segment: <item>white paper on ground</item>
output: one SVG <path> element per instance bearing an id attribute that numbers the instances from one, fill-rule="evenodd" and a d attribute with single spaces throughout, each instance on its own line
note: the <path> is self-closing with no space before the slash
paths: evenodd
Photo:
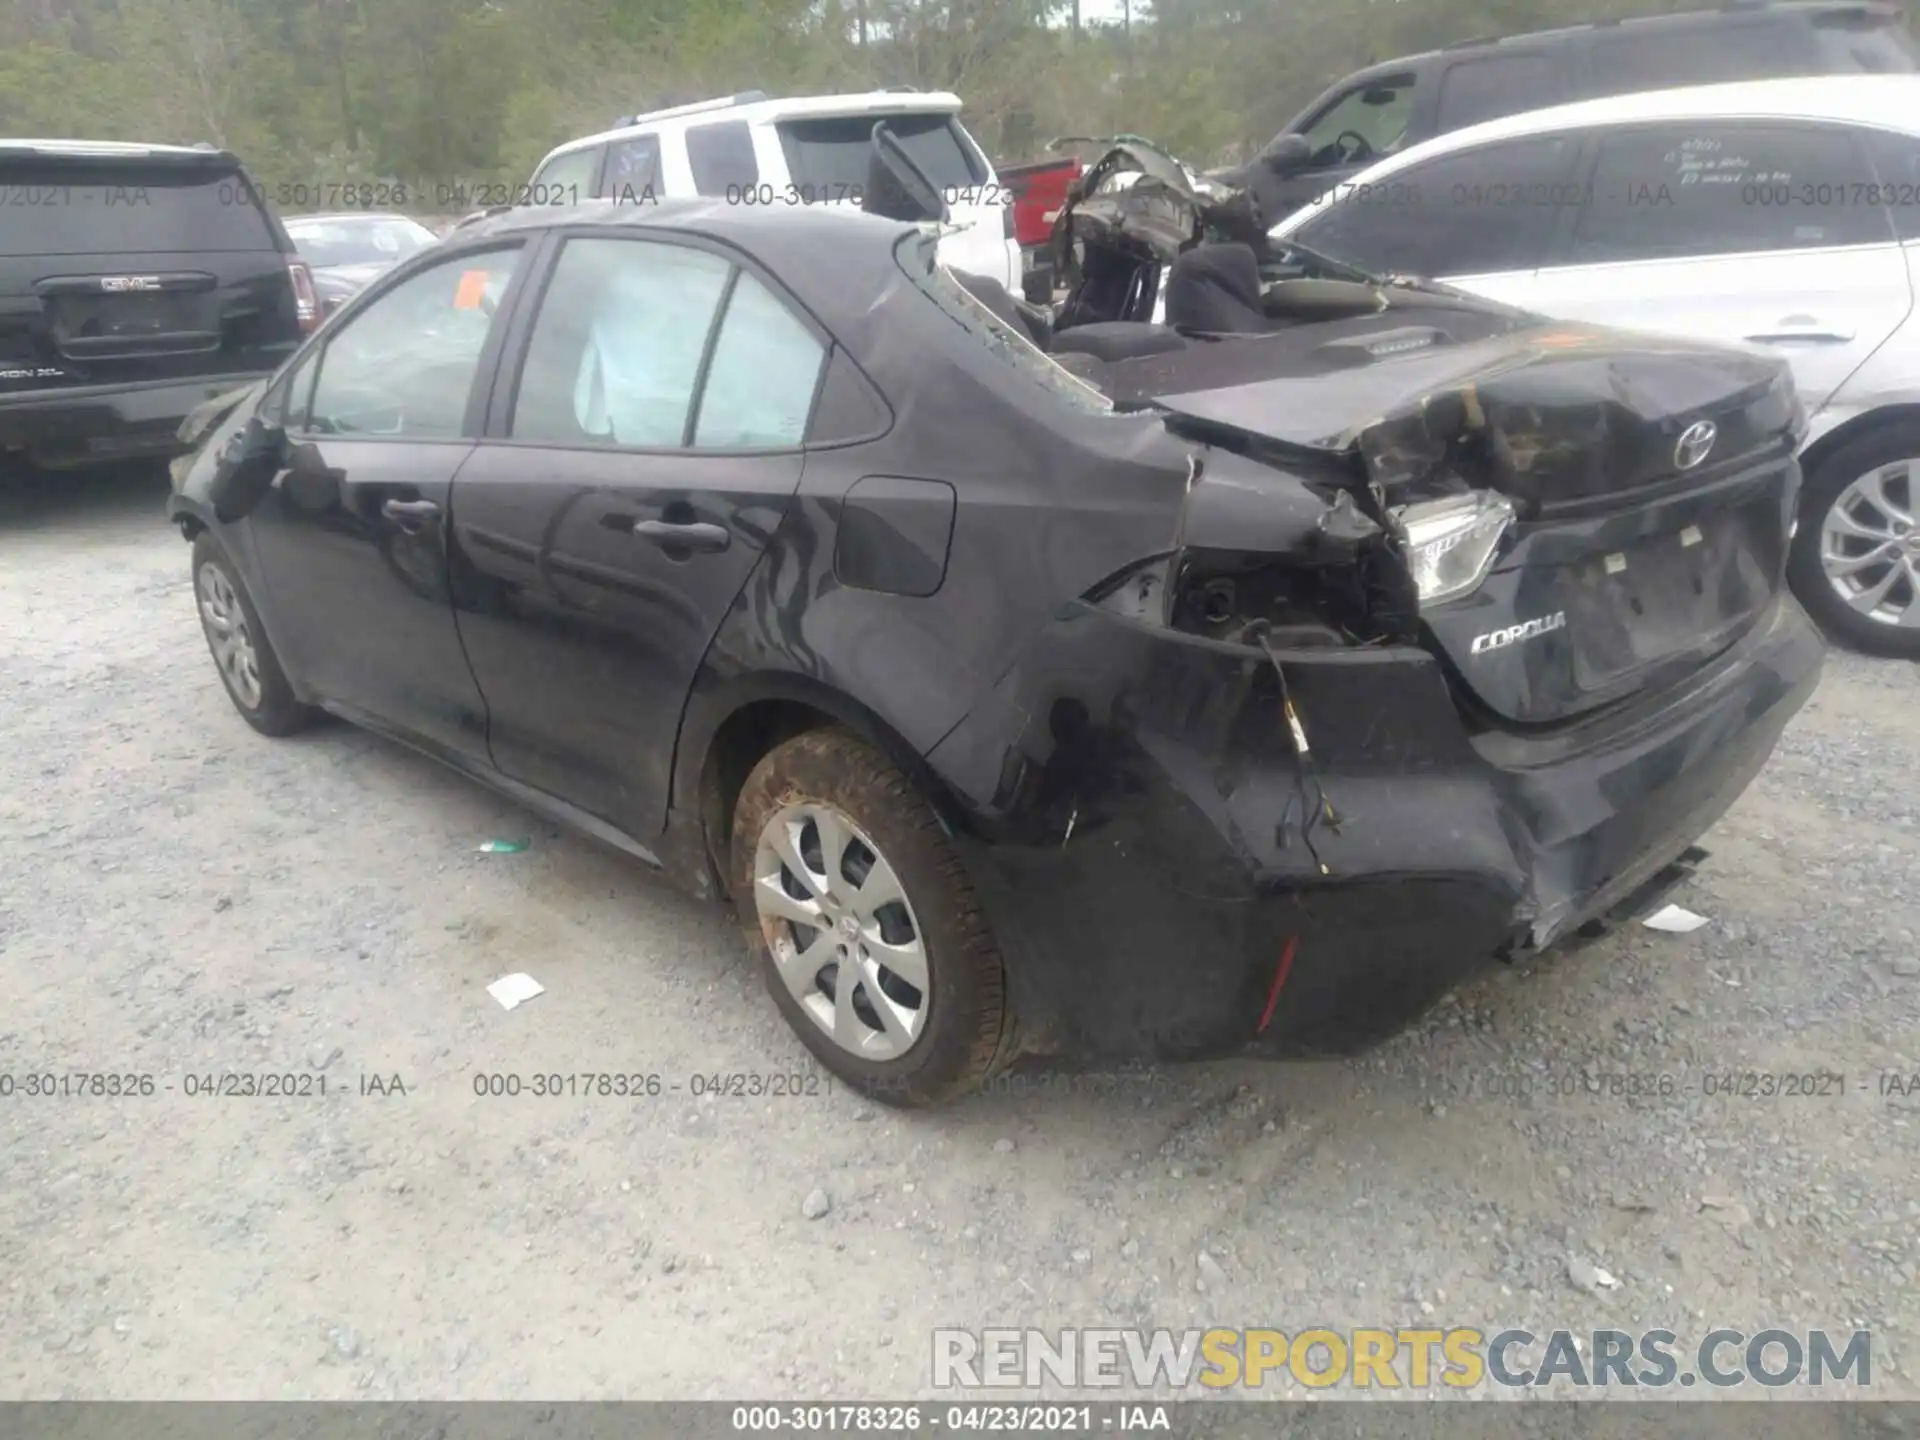
<path id="1" fill-rule="evenodd" d="M 504 976 L 487 986 L 487 991 L 503 1008 L 510 1010 L 527 1000 L 543 993 L 544 987 L 527 974 L 517 972 Z"/>
<path id="2" fill-rule="evenodd" d="M 1710 923 L 1707 918 L 1673 904 L 1668 904 L 1658 911 L 1644 918 L 1642 924 L 1648 928 L 1669 933 L 1686 934 Z"/>

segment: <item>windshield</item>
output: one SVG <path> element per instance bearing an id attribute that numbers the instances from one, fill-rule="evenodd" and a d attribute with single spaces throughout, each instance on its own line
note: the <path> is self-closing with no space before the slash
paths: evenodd
<path id="1" fill-rule="evenodd" d="M 302 258 L 315 268 L 370 264 L 393 264 L 438 242 L 433 232 L 417 222 L 401 217 L 353 217 L 323 221 L 288 220 L 286 228 Z"/>
<path id="2" fill-rule="evenodd" d="M 903 238 L 896 254 L 903 269 L 955 324 L 975 339 L 986 351 L 1076 410 L 1104 414 L 1113 413 L 1115 407 L 1105 396 L 1058 365 L 1015 328 L 1005 323 L 964 287 L 937 259 L 937 238 L 916 233 Z"/>

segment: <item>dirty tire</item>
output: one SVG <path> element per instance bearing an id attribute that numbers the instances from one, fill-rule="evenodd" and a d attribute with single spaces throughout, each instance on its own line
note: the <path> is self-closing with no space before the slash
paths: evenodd
<path id="1" fill-rule="evenodd" d="M 1806 610 L 1826 632 L 1865 653 L 1898 658 L 1920 658 L 1920 627 L 1892 625 L 1854 611 L 1835 590 L 1822 567 L 1820 552 L 1822 525 L 1836 500 L 1857 479 L 1881 466 L 1920 454 L 1920 424 L 1898 423 L 1876 428 L 1843 445 L 1805 476 L 1799 511 L 1799 528 L 1789 555 L 1788 571 L 1791 588 Z"/>
<path id="2" fill-rule="evenodd" d="M 319 713 L 297 699 L 261 625 L 258 614 L 237 566 L 211 532 L 201 531 L 192 546 L 192 570 L 196 608 L 203 604 L 200 582 L 203 567 L 212 566 L 222 573 L 243 615 L 254 656 L 260 692 L 257 702 L 249 704 L 221 667 L 211 632 L 202 614 L 202 628 L 224 689 L 238 712 L 257 731 L 271 737 L 289 736 L 313 724 Z"/>
<path id="3" fill-rule="evenodd" d="M 735 805 L 730 861 L 734 903 L 750 947 L 757 956 L 770 994 L 796 1034 L 825 1067 L 850 1086 L 882 1104 L 917 1109 L 951 1100 L 978 1088 L 1008 1063 L 1017 1051 L 1016 1028 L 1000 953 L 957 854 L 928 802 L 905 773 L 878 749 L 852 732 L 838 727 L 815 730 L 786 741 L 764 756 L 749 775 Z M 877 1062 L 852 1053 L 829 1037 L 791 994 L 772 956 L 753 895 L 756 850 L 768 821 L 796 803 L 832 807 L 864 831 L 895 872 L 912 909 L 927 960 L 928 980 L 924 1026 L 905 1054 Z"/>

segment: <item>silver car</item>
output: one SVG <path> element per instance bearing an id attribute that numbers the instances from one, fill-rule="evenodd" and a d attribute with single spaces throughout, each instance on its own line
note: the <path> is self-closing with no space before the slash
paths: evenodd
<path id="1" fill-rule="evenodd" d="M 322 315 L 329 313 L 382 273 L 409 256 L 438 243 L 438 236 L 422 223 L 402 214 L 357 212 L 342 214 L 302 216 L 286 219 L 283 225 L 312 272 Z"/>
<path id="2" fill-rule="evenodd" d="M 1871 652 L 1920 658 L 1920 319 L 1920 75 L 1859 75 L 1732 84 L 1637 94 L 1535 111 L 1448 134 L 1379 163 L 1275 225 L 1269 239 L 1375 272 L 1424 275 L 1550 316 L 1766 347 L 1787 357 L 1811 423 L 1801 457 L 1806 483 L 1788 571 L 1801 600 L 1829 631 Z"/>

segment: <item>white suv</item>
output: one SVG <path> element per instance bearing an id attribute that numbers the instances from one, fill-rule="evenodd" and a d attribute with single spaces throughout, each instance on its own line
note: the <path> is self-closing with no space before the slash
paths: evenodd
<path id="1" fill-rule="evenodd" d="M 943 193 L 953 230 L 940 239 L 940 258 L 951 268 L 990 278 L 1018 293 L 1022 275 L 1022 253 L 1013 232 L 1012 196 L 999 185 L 991 164 L 959 120 L 960 100 L 953 93 L 879 92 L 770 100 L 758 91 L 624 118 L 613 129 L 563 144 L 543 159 L 526 191 L 531 203 L 548 204 L 598 198 L 624 202 L 703 196 L 731 203 L 782 208 L 816 205 L 858 207 L 866 183 L 872 130 L 883 119 L 908 154 Z"/>
<path id="2" fill-rule="evenodd" d="M 1871 75 L 1753 82 L 1622 96 L 1512 116 L 1443 136 L 1384 161 L 1274 226 L 1270 237 L 1373 272 L 1426 275 L 1542 314 L 1768 347 L 1788 356 L 1811 426 L 1801 457 L 1805 478 L 1800 522 L 1788 566 L 1796 593 L 1828 630 L 1877 653 L 1920 657 L 1920 321 L 1913 318 L 1920 281 L 1920 75 Z"/>

